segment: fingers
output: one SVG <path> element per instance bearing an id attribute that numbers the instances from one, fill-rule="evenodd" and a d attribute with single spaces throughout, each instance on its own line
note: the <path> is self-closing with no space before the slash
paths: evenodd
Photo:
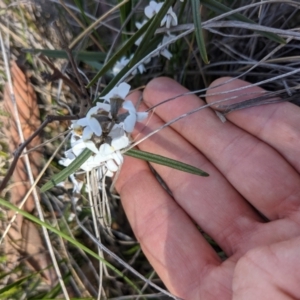
<path id="1" fill-rule="evenodd" d="M 149 170 L 146 163 L 127 157 L 116 186 L 120 193 L 124 207 L 134 231 L 150 261 L 170 290 L 179 296 L 189 299 L 196 286 L 200 285 L 207 274 L 214 274 L 219 271 L 220 276 L 229 270 L 224 264 L 232 264 L 231 270 L 240 254 L 222 264 L 222 270 L 218 267 L 219 261 L 214 252 L 201 236 L 187 215 L 191 216 L 229 255 L 244 247 L 239 253 L 258 244 L 267 244 L 271 241 L 283 239 L 287 236 L 287 227 L 281 231 L 269 229 L 271 224 L 278 229 L 279 222 L 271 222 L 267 224 L 260 224 L 261 220 L 241 194 L 249 198 L 249 202 L 271 219 L 283 217 L 298 209 L 299 178 L 297 172 L 274 149 L 229 121 L 223 125 L 211 110 L 203 110 L 197 114 L 185 118 L 170 128 L 165 129 L 139 145 L 141 149 L 167 156 L 192 164 L 209 172 L 211 177 L 203 178 L 173 170 L 160 166 L 153 165 L 173 192 L 176 202 L 160 186 Z M 196 96 L 186 96 L 155 109 L 158 116 L 149 117 L 134 135 L 143 136 L 167 121 L 200 105 L 201 101 Z M 144 99 L 150 106 L 187 91 L 170 79 L 161 78 L 153 81 L 145 88 Z M 228 283 L 225 288 L 230 288 L 230 274 L 228 274 Z M 268 239 L 265 233 L 266 225 L 268 229 Z M 292 235 L 297 234 L 295 227 Z M 197 148 L 204 154 L 198 153 Z"/>
<path id="2" fill-rule="evenodd" d="M 267 143 L 277 150 L 282 156 L 286 158 L 293 167 L 300 173 L 300 162 L 299 158 L 300 140 L 300 108 L 292 103 L 287 102 L 285 103 L 281 103 L 258 106 L 247 109 L 236 111 L 231 113 L 226 116 L 231 122 Z M 244 87 L 249 84 L 241 80 L 237 80 L 225 83 L 232 78 L 225 77 L 217 80 L 210 87 L 219 86 L 209 90 L 208 94 L 214 94 L 224 90 L 229 91 L 233 89 Z M 251 87 L 251 91 L 246 89 L 241 91 L 232 92 L 225 95 L 214 95 L 206 97 L 207 102 L 210 103 L 217 101 L 225 97 L 231 97 L 235 95 L 242 94 L 237 100 L 240 101 L 249 99 L 263 90 L 259 87 Z M 222 86 L 218 85 L 226 84 Z"/>
<path id="3" fill-rule="evenodd" d="M 140 149 L 161 155 L 193 165 L 193 166 L 201 168 L 209 173 L 210 177 L 201 177 L 172 169 L 164 166 L 154 165 L 155 168 L 171 190 L 175 200 L 194 221 L 220 245 L 225 252 L 229 255 L 235 252 L 240 247 L 241 237 L 245 232 L 248 232 L 262 220 L 253 209 L 232 186 L 220 172 L 215 168 L 211 162 L 194 147 L 181 135 L 171 128 L 167 127 L 150 138 L 138 145 Z M 144 125 L 140 125 L 139 138 L 159 127 L 164 123 L 155 115 L 151 115 Z"/>
<path id="4" fill-rule="evenodd" d="M 281 218 L 297 210 L 299 205 L 300 187 L 300 181 L 298 173 L 286 161 L 278 152 L 257 138 L 230 122 L 222 123 L 211 110 L 206 109 L 174 123 L 171 127 L 182 135 L 192 144 L 202 152 L 220 171 L 241 195 L 245 198 L 262 213 L 270 219 Z M 150 105 L 154 105 L 164 100 L 186 92 L 186 90 L 177 83 L 167 78 L 156 79 L 149 83 L 144 93 L 145 101 Z M 166 122 L 201 105 L 201 101 L 195 95 L 188 95 L 169 102 L 165 105 L 161 105 L 156 109 L 156 113 Z M 223 205 L 218 206 L 220 210 L 224 209 L 223 189 L 219 189 L 219 198 Z"/>
<path id="5" fill-rule="evenodd" d="M 141 245 L 146 256 L 170 291 L 177 295 L 186 299 L 192 299 L 192 294 L 199 285 L 204 276 L 212 267 L 220 264 L 220 260 L 215 252 L 201 235 L 195 225 L 183 210 L 161 186 L 155 178 L 149 168 L 146 162 L 129 157 L 125 157 L 125 161 L 116 184 L 116 188 L 120 193 L 124 209 L 134 232 Z M 138 95 L 137 93 L 130 96 L 133 101 L 137 100 Z"/>

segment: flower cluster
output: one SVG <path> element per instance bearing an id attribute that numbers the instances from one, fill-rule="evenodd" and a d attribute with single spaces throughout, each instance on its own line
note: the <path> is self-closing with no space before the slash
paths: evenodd
<path id="1" fill-rule="evenodd" d="M 160 26 L 169 29 L 173 26 L 178 26 L 178 21 L 177 16 L 171 7 L 170 7 L 161 22 Z M 153 18 L 160 10 L 164 3 L 162 2 L 150 1 L 149 5 L 145 7 L 144 12 L 145 16 L 149 19 Z M 122 57 L 114 66 L 112 71 L 114 75 L 117 75 L 128 63 L 131 59 L 133 55 L 130 58 Z M 168 46 L 167 46 L 156 52 L 152 56 L 152 58 L 159 55 L 161 55 L 170 60 L 173 54 L 168 50 Z M 166 34 L 163 37 L 162 42 L 157 46 L 159 47 L 175 37 L 167 30 Z M 132 75 L 136 75 L 138 70 L 142 75 L 146 70 L 145 66 L 141 63 L 137 68 L 137 70 L 132 71 Z M 147 22 L 146 18 L 143 22 L 136 22 L 135 24 L 138 30 Z M 142 36 L 136 40 L 135 45 L 139 46 L 144 36 Z M 151 58 L 144 62 L 146 64 L 150 62 Z"/>
<path id="2" fill-rule="evenodd" d="M 65 152 L 65 157 L 58 162 L 66 167 L 72 162 L 87 148 L 91 150 L 93 154 L 89 158 L 80 168 L 85 171 L 90 171 L 95 168 L 99 169 L 98 173 L 100 177 L 105 176 L 112 176 L 119 168 L 123 161 L 121 150 L 127 147 L 130 143 L 129 136 L 133 130 L 136 122 L 145 119 L 149 113 L 143 112 L 137 112 L 133 104 L 130 100 L 124 100 L 129 92 L 131 86 L 126 83 L 122 83 L 114 88 L 106 95 L 102 97 L 103 103 L 98 102 L 95 106 L 90 109 L 85 117 L 73 122 L 71 126 L 72 131 L 70 140 L 71 148 Z"/>

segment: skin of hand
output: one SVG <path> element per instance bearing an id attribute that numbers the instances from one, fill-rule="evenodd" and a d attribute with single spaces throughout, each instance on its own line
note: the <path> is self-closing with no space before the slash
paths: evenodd
<path id="1" fill-rule="evenodd" d="M 140 149 L 161 155 L 190 164 L 209 173 L 210 177 L 201 177 L 154 164 L 154 168 L 172 191 L 173 198 L 163 189 L 151 172 L 146 162 L 129 157 L 126 158 L 116 185 L 121 197 L 124 208 L 136 236 L 145 254 L 169 290 L 175 295 L 187 300 L 194 299 L 265 299 L 300 299 L 300 161 L 299 157 L 300 141 L 300 108 L 288 102 L 254 107 L 233 112 L 227 116 L 227 122 L 223 123 L 211 109 L 204 109 L 183 119 L 160 131 L 139 145 Z M 159 106 L 155 110 L 143 123 L 138 123 L 133 134 L 134 139 L 141 138 L 166 122 L 203 104 L 203 101 L 194 95 L 186 95 Z M 144 104 L 140 107 L 141 111 L 171 97 L 187 92 L 185 88 L 169 78 L 158 78 L 151 81 L 146 87 L 143 93 Z M 220 78 L 211 85 L 216 87 L 208 93 L 213 94 L 248 86 L 247 82 L 236 80 L 226 83 L 231 78 Z M 206 96 L 207 102 L 213 102 L 234 95 L 240 95 L 239 100 L 248 100 L 253 92 L 262 91 L 258 86 L 220 95 Z M 222 262 L 213 249 L 197 229 L 196 224 L 215 240 L 229 258 Z M 137 91 L 128 96 L 136 102 L 140 95 Z"/>

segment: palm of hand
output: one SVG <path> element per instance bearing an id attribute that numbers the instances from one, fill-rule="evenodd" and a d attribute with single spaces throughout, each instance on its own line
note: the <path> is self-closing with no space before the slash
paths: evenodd
<path id="1" fill-rule="evenodd" d="M 300 233 L 300 162 L 298 155 L 300 140 L 300 108 L 288 103 L 281 103 L 238 111 L 228 115 L 229 122 L 222 124 L 212 111 L 207 109 L 183 119 L 162 131 L 139 145 L 140 149 L 159 154 L 191 164 L 208 172 L 211 177 L 205 178 L 196 176 L 155 165 L 154 167 L 172 191 L 173 197 L 163 190 L 145 163 L 131 158 L 126 158 L 117 184 L 127 216 L 138 239 L 147 257 L 171 292 L 184 299 L 290 299 L 300 297 L 299 283 L 300 277 L 299 265 Z M 140 132 L 136 131 L 134 135 L 143 136 L 167 121 L 199 106 L 199 98 L 190 94 L 157 108 L 156 114 L 149 118 L 149 122 L 139 126 Z M 147 86 L 143 96 L 146 103 L 151 106 L 171 97 L 186 92 L 184 88 L 167 78 L 161 78 L 153 81 Z M 196 228 L 195 222 L 219 244 L 229 258 L 223 263 Z M 237 80 L 224 86 L 216 88 L 209 93 L 224 91 L 247 85 L 245 82 Z M 207 102 L 221 100 L 221 96 L 209 96 Z M 135 94 L 128 97 L 137 99 L 139 95 Z M 260 88 L 251 88 L 250 93 Z"/>

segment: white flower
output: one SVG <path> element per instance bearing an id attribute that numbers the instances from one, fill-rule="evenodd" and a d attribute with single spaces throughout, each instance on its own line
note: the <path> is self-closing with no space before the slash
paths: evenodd
<path id="1" fill-rule="evenodd" d="M 149 5 L 145 7 L 144 12 L 146 16 L 150 19 L 157 14 L 163 5 L 163 2 L 159 3 L 158 3 L 155 1 L 150 1 Z"/>
<path id="2" fill-rule="evenodd" d="M 114 75 L 115 76 L 128 64 L 129 60 L 129 59 L 124 56 L 125 57 L 123 57 L 118 61 L 117 61 L 112 70 L 112 72 Z"/>
<path id="3" fill-rule="evenodd" d="M 105 102 L 110 102 L 110 99 L 113 98 L 118 98 L 125 99 L 125 98 L 129 92 L 131 87 L 130 85 L 124 82 L 120 84 L 112 89 L 109 93 L 102 97 L 100 97 L 100 99 L 104 99 Z"/>
<path id="4" fill-rule="evenodd" d="M 172 26 L 176 26 L 178 25 L 178 21 L 177 16 L 173 10 L 170 6 L 166 14 L 162 20 L 160 25 L 162 28 L 165 24 L 166 28 L 170 28 Z M 146 16 L 150 19 L 158 13 L 163 5 L 163 2 L 158 3 L 155 1 L 150 1 L 149 5 L 145 7 L 144 12 Z"/>
<path id="5" fill-rule="evenodd" d="M 167 12 L 163 19 L 162 20 L 160 25 L 161 27 L 165 25 L 166 25 L 166 28 L 170 28 L 172 26 L 176 26 L 178 25 L 178 21 L 177 16 L 173 10 L 172 7 L 170 7 Z"/>
<path id="6" fill-rule="evenodd" d="M 112 70 L 112 72 L 114 75 L 115 76 L 125 67 L 132 58 L 133 57 L 133 53 L 130 58 L 123 57 L 118 61 L 117 61 Z M 142 63 L 138 65 L 136 69 L 133 70 L 131 74 L 133 75 L 133 76 L 137 74 L 137 72 L 138 70 L 140 74 L 143 74 L 146 70 L 145 66 Z M 144 63 L 150 62 L 151 58 L 150 58 Z"/>
<path id="7" fill-rule="evenodd" d="M 123 108 L 127 110 L 129 114 L 125 119 L 123 124 L 125 132 L 131 133 L 133 130 L 136 122 L 145 119 L 148 115 L 148 113 L 146 112 L 136 112 L 136 110 L 132 102 L 127 100 L 122 104 Z"/>
<path id="8" fill-rule="evenodd" d="M 116 172 L 119 168 L 119 167 L 123 162 L 123 157 L 120 151 L 122 149 L 128 146 L 129 145 L 129 141 L 128 136 L 124 135 L 120 137 L 112 140 L 111 145 L 110 145 L 106 143 L 101 145 L 98 154 L 94 157 L 95 161 L 97 161 L 100 163 L 105 162 L 105 165 L 110 172 Z"/>
<path id="9" fill-rule="evenodd" d="M 78 140 L 72 146 L 72 152 L 77 156 L 79 156 L 85 148 L 87 148 L 91 150 L 92 152 L 97 153 L 98 153 L 98 150 L 94 142 L 90 140 L 84 140 L 83 138 Z"/>
<path id="10" fill-rule="evenodd" d="M 85 117 L 78 120 L 73 123 L 73 127 L 74 129 L 78 129 L 78 125 L 86 128 L 83 129 L 82 136 L 83 140 L 87 140 L 91 139 L 92 135 L 94 134 L 100 137 L 102 134 L 102 130 L 101 126 L 99 122 L 95 117 L 96 114 L 97 116 L 98 111 L 104 110 L 105 111 L 110 112 L 110 105 L 102 103 L 97 102 L 95 106 L 90 109 Z"/>
<path id="11" fill-rule="evenodd" d="M 160 55 L 164 56 L 165 57 L 170 60 L 172 56 L 172 54 L 168 49 L 169 45 L 167 45 L 159 51 Z M 168 34 L 170 35 L 164 35 L 162 42 L 157 46 L 160 46 L 164 44 L 168 43 L 168 41 L 176 37 L 174 36 L 176 35 L 174 35 Z"/>

